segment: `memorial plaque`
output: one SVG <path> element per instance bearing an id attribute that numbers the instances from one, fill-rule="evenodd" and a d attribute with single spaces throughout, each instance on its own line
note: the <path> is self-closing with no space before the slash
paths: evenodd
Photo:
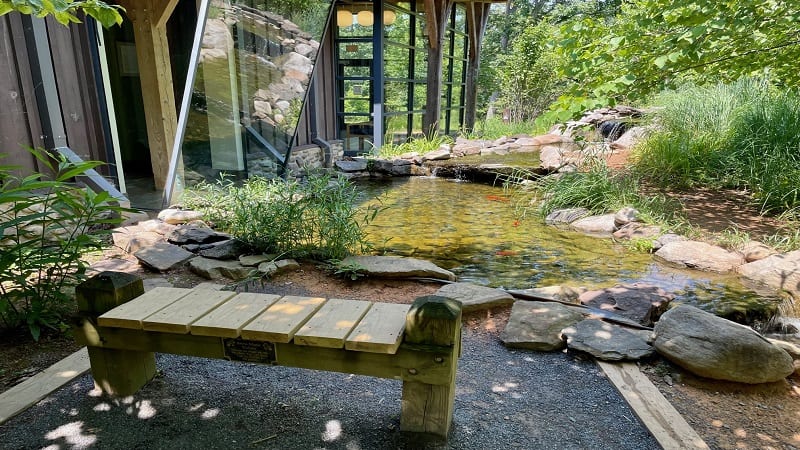
<path id="1" fill-rule="evenodd" d="M 275 363 L 275 350 L 273 342 L 244 340 L 240 338 L 227 338 L 223 340 L 225 356 L 228 360 L 250 362 L 264 364 L 271 364 Z"/>

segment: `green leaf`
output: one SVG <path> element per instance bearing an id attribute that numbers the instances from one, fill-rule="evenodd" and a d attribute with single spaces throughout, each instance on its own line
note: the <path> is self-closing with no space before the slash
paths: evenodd
<path id="1" fill-rule="evenodd" d="M 654 60 L 654 64 L 660 69 L 663 69 L 666 64 L 668 60 L 668 56 L 666 55 L 661 55 Z"/>

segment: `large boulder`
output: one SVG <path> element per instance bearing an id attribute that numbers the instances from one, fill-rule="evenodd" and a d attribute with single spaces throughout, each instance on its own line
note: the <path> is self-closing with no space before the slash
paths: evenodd
<path id="1" fill-rule="evenodd" d="M 439 267 L 428 261 L 412 258 L 392 256 L 350 256 L 341 261 L 341 265 L 347 267 L 356 267 L 360 273 L 369 276 L 381 278 L 398 278 L 423 277 L 441 279 L 452 281 L 456 280 L 456 275 L 449 271 Z"/>
<path id="2" fill-rule="evenodd" d="M 513 305 L 509 320 L 501 336 L 502 342 L 509 347 L 522 348 L 541 351 L 554 351 L 562 349 L 567 345 L 562 335 L 562 330 L 571 326 L 583 319 L 583 315 L 575 310 L 559 303 L 528 301 L 516 301 Z"/>
<path id="3" fill-rule="evenodd" d="M 590 216 L 579 219 L 571 223 L 570 227 L 579 232 L 593 236 L 604 237 L 609 237 L 616 231 L 615 218 L 615 214 L 604 214 L 606 215 Z"/>
<path id="4" fill-rule="evenodd" d="M 486 287 L 470 283 L 461 282 L 449 284 L 444 286 L 437 291 L 434 295 L 450 298 L 459 301 L 462 305 L 462 312 L 468 312 L 513 304 L 515 299 L 508 292 L 498 289 Z"/>
<path id="5" fill-rule="evenodd" d="M 794 369 L 791 356 L 748 327 L 727 320 L 688 305 L 681 305 L 665 313 L 654 327 L 655 337 L 654 346 L 658 352 L 674 363 L 700 376 L 716 379 L 753 384 L 778 381 L 793 373 Z"/>
<path id="6" fill-rule="evenodd" d="M 720 247 L 697 241 L 686 240 L 684 241 L 676 241 L 670 242 L 664 245 L 656 251 L 655 256 L 663 260 L 676 265 L 693 269 L 724 273 L 733 270 L 745 262 L 741 254 L 730 252 Z"/>
<path id="7" fill-rule="evenodd" d="M 650 332 L 643 330 L 631 330 L 618 325 L 608 323 L 595 319 L 586 319 L 562 330 L 562 334 L 567 337 L 567 346 L 571 349 L 586 352 L 599 359 L 612 361 L 629 360 L 638 360 L 652 355 L 654 351 L 652 346 L 647 342 Z"/>
<path id="8" fill-rule="evenodd" d="M 748 263 L 738 267 L 737 271 L 742 275 L 747 278 L 778 290 L 783 290 L 788 292 L 796 299 L 800 299 L 800 250 L 796 250 L 785 254 L 778 254 L 767 257 L 760 260 Z"/>

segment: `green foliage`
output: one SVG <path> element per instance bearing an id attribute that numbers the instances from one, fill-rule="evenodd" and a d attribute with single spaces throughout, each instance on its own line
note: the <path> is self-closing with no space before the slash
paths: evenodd
<path id="1" fill-rule="evenodd" d="M 119 10 L 124 10 L 121 6 L 106 3 L 101 0 L 13 0 L 0 0 L 0 16 L 14 11 L 39 17 L 53 16 L 60 24 L 81 23 L 78 14 L 82 12 L 98 21 L 106 28 L 115 25 L 120 25 L 123 21 Z"/>
<path id="2" fill-rule="evenodd" d="M 441 135 L 423 136 L 416 138 L 412 138 L 401 144 L 392 144 L 388 143 L 383 145 L 378 152 L 378 157 L 384 158 L 388 158 L 401 155 L 405 153 L 414 152 L 423 155 L 429 152 L 439 149 L 442 145 L 451 144 L 455 141 L 449 136 Z"/>
<path id="3" fill-rule="evenodd" d="M 557 74 L 558 59 L 553 51 L 546 46 L 556 28 L 545 21 L 535 25 L 527 26 L 514 41 L 510 52 L 497 58 L 494 69 L 499 83 L 499 91 L 498 106 L 503 109 L 508 108 L 510 112 L 510 119 L 514 122 L 530 120 L 538 116 L 557 98 L 565 83 Z"/>
<path id="4" fill-rule="evenodd" d="M 503 136 L 507 136 L 526 135 L 533 136 L 546 133 L 548 128 L 540 125 L 531 121 L 504 122 L 501 118 L 495 117 L 477 122 L 475 128 L 472 133 L 464 135 L 468 138 L 478 138 L 494 140 Z"/>
<path id="5" fill-rule="evenodd" d="M 42 327 L 57 329 L 62 325 L 62 315 L 71 297 L 69 290 L 85 278 L 84 273 L 87 265 L 83 259 L 85 253 L 102 248 L 108 241 L 109 228 L 120 222 L 119 214 L 123 209 L 109 203 L 111 199 L 107 192 L 95 193 L 86 188 L 79 188 L 69 184 L 69 180 L 101 164 L 97 162 L 72 163 L 61 157 L 54 164 L 47 154 L 38 150 L 31 150 L 41 166 L 56 175 L 48 180 L 43 174 L 35 173 L 23 178 L 15 177 L 12 166 L 0 166 L 0 281 L 0 320 L 7 328 L 26 324 L 34 338 L 38 339 Z"/>
<path id="6" fill-rule="evenodd" d="M 593 214 L 602 214 L 617 211 L 627 206 L 632 206 L 640 212 L 640 218 L 645 222 L 662 224 L 668 226 L 677 226 L 681 221 L 676 212 L 680 208 L 664 196 L 655 194 L 642 195 L 638 178 L 632 174 L 624 171 L 612 172 L 603 161 L 592 161 L 583 171 L 567 173 L 537 178 L 521 169 L 509 179 L 506 186 L 511 192 L 518 215 L 523 218 L 533 209 L 543 218 L 557 209 L 574 208 L 585 208 Z"/>
<path id="7" fill-rule="evenodd" d="M 775 89 L 761 79 L 743 79 L 733 84 L 721 84 L 706 88 L 691 86 L 661 95 L 655 103 L 661 107 L 656 116 L 658 131 L 650 135 L 642 144 L 636 157 L 635 170 L 652 182 L 675 187 L 708 186 L 748 189 L 760 203 L 763 211 L 775 213 L 797 211 L 800 207 L 800 188 L 796 181 L 800 176 L 800 95 L 796 91 Z"/>
<path id="8" fill-rule="evenodd" d="M 330 271 L 336 276 L 353 281 L 355 281 L 365 276 L 364 272 L 365 268 L 359 264 L 355 263 L 344 263 L 340 260 L 332 260 L 329 267 Z"/>
<path id="9" fill-rule="evenodd" d="M 730 82 L 755 73 L 768 73 L 772 79 L 789 86 L 798 86 L 800 75 L 795 63 L 800 56 L 800 10 L 794 2 L 783 0 L 766 1 L 756 0 L 683 0 L 678 2 L 663 0 L 634 0 L 622 4 L 619 14 L 613 19 L 578 16 L 562 25 L 553 46 L 566 64 L 559 66 L 565 76 L 576 80 L 568 95 L 551 108 L 551 114 L 562 114 L 579 109 L 571 106 L 571 102 L 591 102 L 604 105 L 644 98 L 665 88 L 672 87 L 688 80 L 701 84 L 708 82 Z"/>
<path id="10" fill-rule="evenodd" d="M 230 233 L 260 252 L 281 254 L 290 257 L 307 257 L 321 260 L 340 259 L 350 254 L 364 250 L 367 246 L 363 229 L 378 214 L 378 208 L 362 211 L 357 208 L 358 195 L 353 185 L 344 178 L 333 178 L 327 174 L 310 174 L 306 182 L 276 180 L 255 177 L 244 181 L 240 187 L 223 177 L 215 184 L 204 183 L 185 193 L 184 203 L 189 207 L 203 211 L 208 219 L 220 229 Z"/>

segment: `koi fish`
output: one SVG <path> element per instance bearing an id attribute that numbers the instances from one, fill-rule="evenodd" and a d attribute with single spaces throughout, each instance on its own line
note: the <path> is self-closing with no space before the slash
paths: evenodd
<path id="1" fill-rule="evenodd" d="M 499 250 L 494 254 L 497 256 L 508 257 L 517 255 L 518 253 L 517 251 L 509 250 Z"/>

